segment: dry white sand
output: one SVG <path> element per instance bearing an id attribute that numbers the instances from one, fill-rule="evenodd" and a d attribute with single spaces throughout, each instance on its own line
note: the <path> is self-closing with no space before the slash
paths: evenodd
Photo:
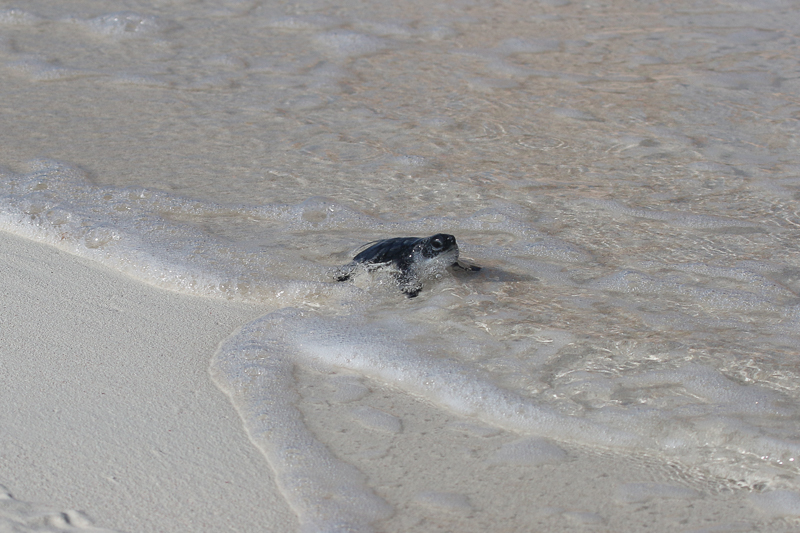
<path id="1" fill-rule="evenodd" d="M 58 517 L 42 517 L 43 509 L 86 512 L 98 527 L 134 531 L 292 531 L 297 520 L 274 485 L 268 465 L 243 432 L 239 416 L 208 377 L 208 363 L 219 343 L 240 325 L 264 313 L 258 308 L 216 300 L 190 297 L 153 288 L 59 250 L 0 232 L 0 281 L 3 307 L 0 311 L 0 481 L 15 500 L 0 499 L 0 531 L 14 521 L 32 527 L 38 521 L 58 522 Z"/>
<path id="2" fill-rule="evenodd" d="M 254 306 L 186 296 L 153 288 L 56 249 L 0 232 L 2 304 L 0 312 L 0 419 L 0 480 L 8 494 L 0 490 L 0 531 L 73 531 L 97 527 L 134 532 L 223 531 L 296 531 L 297 519 L 275 487 L 269 466 L 244 433 L 239 416 L 209 378 L 208 364 L 219 343 L 238 327 L 268 311 Z M 395 508 L 394 516 L 375 526 L 378 531 L 637 531 L 748 530 L 768 524 L 770 518 L 754 513 L 745 491 L 715 490 L 717 483 L 657 459 L 597 453 L 537 439 L 528 439 L 461 420 L 397 391 L 369 383 L 369 393 L 353 402 L 335 402 L 337 384 L 353 378 L 325 375 L 299 368 L 295 376 L 303 398 L 299 405 L 311 430 L 340 457 L 362 470 L 374 491 Z"/>

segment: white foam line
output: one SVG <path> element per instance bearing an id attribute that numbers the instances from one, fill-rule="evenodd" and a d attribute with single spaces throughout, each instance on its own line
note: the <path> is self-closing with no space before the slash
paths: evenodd
<path id="1" fill-rule="evenodd" d="M 296 360 L 317 365 L 353 370 L 368 378 L 394 386 L 414 395 L 423 397 L 458 415 L 476 418 L 488 424 L 511 431 L 597 446 L 620 448 L 640 447 L 647 444 L 643 438 L 586 420 L 563 415 L 552 409 L 497 386 L 476 370 L 456 361 L 418 353 L 398 333 L 372 325 L 360 324 L 351 318 L 325 319 L 306 317 L 284 327 L 284 331 L 292 331 L 293 348 L 297 349 Z"/>
<path id="2" fill-rule="evenodd" d="M 398 331 L 360 323 L 356 317 L 322 318 L 293 309 L 285 309 L 265 316 L 247 325 L 221 345 L 211 364 L 211 374 L 218 386 L 230 396 L 252 441 L 263 453 L 275 472 L 277 484 L 307 531 L 371 531 L 371 523 L 391 515 L 391 508 L 367 487 L 363 476 L 358 470 L 336 458 L 308 429 L 295 405 L 299 398 L 292 374 L 295 363 L 314 367 L 348 369 L 368 378 L 425 398 L 458 415 L 472 417 L 497 427 L 520 433 L 597 446 L 627 449 L 651 447 L 646 439 L 583 419 L 566 416 L 497 386 L 474 370 L 458 362 L 417 353 L 409 343 L 403 341 Z"/>
<path id="3" fill-rule="evenodd" d="M 372 522 L 391 515 L 391 508 L 367 487 L 362 473 L 334 456 L 305 426 L 302 415 L 295 406 L 299 396 L 294 388 L 292 351 L 263 337 L 272 330 L 269 315 L 245 326 L 222 344 L 212 362 L 212 376 L 220 388 L 230 395 L 243 421 L 251 440 L 264 455 L 275 473 L 278 487 L 299 518 L 302 531 L 339 531 L 370 532 Z"/>

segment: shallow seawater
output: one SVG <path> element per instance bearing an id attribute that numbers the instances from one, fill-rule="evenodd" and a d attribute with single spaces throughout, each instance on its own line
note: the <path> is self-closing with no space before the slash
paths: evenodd
<path id="1" fill-rule="evenodd" d="M 297 371 L 316 372 L 343 404 L 362 398 L 370 386 L 387 386 L 484 428 L 507 431 L 523 439 L 491 457 L 497 463 L 558 461 L 561 444 L 682 464 L 721 485 L 758 492 L 757 505 L 778 517 L 800 515 L 800 391 L 797 358 L 800 353 L 800 184 L 797 37 L 800 23 L 790 1 L 544 2 L 268 3 L 231 0 L 208 2 L 112 2 L 27 2 L 23 9 L 0 3 L 0 82 L 4 121 L 0 205 L 1 229 L 60 247 L 169 290 L 263 304 L 266 316 L 234 332 L 211 361 L 212 378 L 230 395 L 250 434 L 269 461 L 288 500 L 308 530 L 342 526 L 367 529 L 393 512 L 357 468 L 334 455 L 302 421 Z M 396 236 L 424 236 L 440 232 L 456 234 L 462 256 L 484 268 L 478 273 L 453 272 L 428 282 L 418 298 L 408 299 L 380 272 L 336 284 L 331 273 L 367 241 Z M 353 414 L 363 425 L 393 435 L 403 421 L 363 405 Z M 457 494 L 418 494 L 423 505 L 459 510 L 464 504 Z M 620 497 L 635 502 L 638 492 L 678 498 L 665 487 L 625 486 Z"/>

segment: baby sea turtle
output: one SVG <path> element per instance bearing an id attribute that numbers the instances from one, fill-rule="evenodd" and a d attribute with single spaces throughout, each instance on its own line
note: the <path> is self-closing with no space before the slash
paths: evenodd
<path id="1" fill-rule="evenodd" d="M 408 237 L 394 238 L 376 241 L 366 244 L 366 248 L 361 251 L 354 257 L 352 262 L 339 268 L 334 276 L 337 281 L 344 281 L 349 279 L 360 266 L 370 271 L 385 268 L 390 268 L 396 271 L 394 275 L 403 293 L 412 298 L 418 295 L 423 287 L 423 280 L 441 273 L 449 266 L 469 271 L 477 271 L 481 268 L 473 265 L 463 265 L 458 262 L 459 252 L 455 237 L 448 234 L 437 234 L 426 238 Z"/>

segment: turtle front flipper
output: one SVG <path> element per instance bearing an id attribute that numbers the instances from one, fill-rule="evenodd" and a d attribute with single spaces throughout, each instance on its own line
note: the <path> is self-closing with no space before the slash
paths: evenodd
<path id="1" fill-rule="evenodd" d="M 413 287 L 415 288 L 407 287 L 403 289 L 402 288 L 403 295 L 404 294 L 410 298 L 416 298 L 422 289 L 421 285 L 420 287 Z"/>
<path id="2" fill-rule="evenodd" d="M 339 268 L 334 272 L 333 276 L 336 281 L 341 282 L 346 281 L 351 278 L 358 264 L 359 263 L 352 262 Z"/>
<path id="3" fill-rule="evenodd" d="M 407 285 L 401 287 L 401 292 L 407 295 L 408 298 L 412 298 L 416 297 L 420 293 L 423 288 L 421 284 L 416 285 Z"/>
<path id="4" fill-rule="evenodd" d="M 396 275 L 396 279 L 400 288 L 400 290 L 410 298 L 414 298 L 421 292 L 423 285 L 419 277 L 406 270 L 405 270 Z"/>

